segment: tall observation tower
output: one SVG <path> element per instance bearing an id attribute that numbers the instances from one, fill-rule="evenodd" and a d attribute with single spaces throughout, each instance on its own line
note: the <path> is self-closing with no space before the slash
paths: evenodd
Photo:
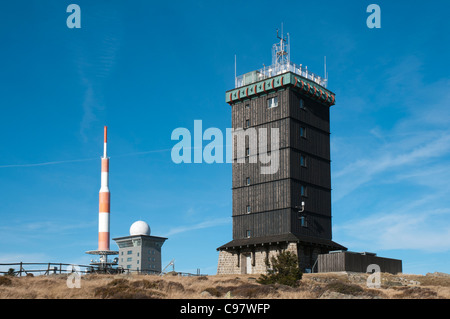
<path id="1" fill-rule="evenodd" d="M 290 62 L 289 34 L 285 37 L 277 33 L 277 41 L 272 48 L 272 65 L 235 77 L 235 88 L 226 92 L 226 102 L 230 104 L 232 112 L 232 126 L 234 130 L 242 129 L 245 135 L 245 152 L 235 151 L 233 156 L 232 173 L 232 210 L 233 229 L 231 241 L 219 247 L 218 274 L 263 273 L 267 271 L 266 262 L 283 250 L 287 250 L 297 254 L 301 271 L 307 271 L 313 267 L 318 255 L 334 250 L 346 250 L 348 249 L 332 241 L 330 150 L 330 123 L 329 109 L 335 102 L 335 94 L 327 89 L 327 76 L 321 77 L 309 71 L 307 67 Z M 276 156 L 279 162 L 278 169 L 269 174 L 261 174 L 261 168 L 265 165 L 259 160 L 254 161 L 252 157 L 262 158 L 267 155 Z M 267 145 L 261 146 L 260 128 L 278 132 L 279 138 L 277 149 L 271 149 L 271 138 L 267 138 Z M 252 150 L 251 133 L 258 137 L 257 149 Z"/>

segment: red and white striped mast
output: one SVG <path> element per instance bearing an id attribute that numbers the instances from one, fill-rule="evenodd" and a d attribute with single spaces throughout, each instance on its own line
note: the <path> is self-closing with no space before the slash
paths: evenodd
<path id="1" fill-rule="evenodd" d="M 109 159 L 107 156 L 107 125 L 104 128 L 104 145 L 103 156 L 101 159 L 101 187 L 99 193 L 99 205 L 98 246 L 99 251 L 110 251 L 110 202 L 109 179 Z"/>
<path id="2" fill-rule="evenodd" d="M 109 158 L 107 155 L 107 126 L 104 126 L 104 136 L 103 155 L 101 158 L 101 185 L 99 193 L 99 206 L 98 229 L 98 250 L 91 251 L 87 251 L 86 254 L 98 255 L 100 256 L 99 261 L 91 261 L 91 265 L 95 265 L 102 269 L 111 268 L 111 266 L 117 264 L 116 261 L 112 262 L 108 262 L 107 255 L 117 255 L 119 252 L 110 250 L 110 202 L 109 179 Z"/>

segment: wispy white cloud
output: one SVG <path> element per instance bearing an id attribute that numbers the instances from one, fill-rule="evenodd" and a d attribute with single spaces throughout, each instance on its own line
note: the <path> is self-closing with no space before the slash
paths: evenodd
<path id="1" fill-rule="evenodd" d="M 179 226 L 170 229 L 170 230 L 163 236 L 168 237 L 185 232 L 202 229 L 220 226 L 225 225 L 231 223 L 231 219 L 229 218 L 216 218 L 218 219 L 208 220 L 195 224 Z"/>
<path id="2" fill-rule="evenodd" d="M 435 159 L 450 154 L 450 131 L 444 134 L 440 134 L 429 139 L 421 143 L 412 144 L 409 149 L 404 150 L 404 145 L 410 142 L 403 139 L 377 149 L 369 157 L 357 159 L 340 170 L 333 174 L 334 183 L 339 185 L 334 192 L 334 200 L 336 201 L 341 199 L 355 190 L 384 173 L 395 174 L 405 174 L 405 169 L 411 169 L 410 166 L 423 168 L 425 161 Z"/>
<path id="3" fill-rule="evenodd" d="M 403 209 L 395 210 L 386 209 L 386 210 L 370 214 L 370 216 L 361 219 L 351 220 L 344 224 L 336 225 L 333 229 L 335 235 L 345 237 L 347 241 L 346 244 L 354 249 L 367 250 L 388 250 L 401 249 L 420 250 L 430 252 L 444 252 L 450 250 L 450 226 L 448 222 L 450 215 L 450 208 L 446 209 L 441 208 L 437 209 L 425 210 L 426 203 L 422 203 L 417 210 L 409 211 Z"/>
<path id="4" fill-rule="evenodd" d="M 74 222 L 70 220 L 39 220 L 27 222 L 20 221 L 12 222 L 0 226 L 0 239 L 5 241 L 9 240 L 22 241 L 29 241 L 37 239 L 42 239 L 48 236 L 52 238 L 58 235 L 66 235 L 71 232 L 75 232 L 97 225 L 97 221 L 85 222 L 87 221 L 79 222 L 81 221 Z"/>
<path id="5" fill-rule="evenodd" d="M 406 58 L 402 62 L 385 71 L 386 82 L 379 97 L 371 103 L 377 105 L 397 107 L 402 115 L 394 121 L 386 114 L 387 119 L 392 121 L 392 125 L 386 125 L 383 118 L 377 118 L 380 122 L 357 135 L 334 139 L 338 145 L 334 148 L 333 201 L 335 214 L 348 212 L 349 220 L 334 223 L 333 230 L 335 238 L 340 238 L 341 242 L 352 250 L 374 250 L 407 249 L 431 252 L 445 252 L 450 250 L 450 187 L 448 182 L 450 176 L 450 114 L 448 107 L 450 103 L 450 79 L 438 79 L 433 82 L 425 82 L 421 74 L 422 65 L 417 58 Z"/>
<path id="6" fill-rule="evenodd" d="M 384 124 L 384 119 L 373 113 L 375 118 L 371 119 L 372 124 L 375 119 L 381 121 L 374 127 L 369 127 L 364 131 L 345 137 L 332 137 L 333 160 L 333 201 L 339 201 L 361 187 L 373 182 L 378 183 L 387 176 L 391 178 L 400 175 L 405 176 L 413 171 L 422 170 L 435 161 L 450 164 L 446 157 L 450 154 L 450 111 L 448 107 L 450 103 L 450 79 L 437 79 L 433 82 L 423 80 L 423 65 L 417 57 L 406 57 L 397 64 L 386 69 L 383 76 L 385 80 L 379 87 L 379 93 L 373 98 L 365 97 L 373 106 L 386 110 L 386 120 L 391 121 L 389 107 L 396 108 L 393 114 L 399 110 L 403 115 L 390 126 Z M 338 163 L 348 163 L 342 166 Z"/>
<path id="7" fill-rule="evenodd" d="M 81 83 L 85 88 L 82 105 L 83 110 L 83 114 L 80 125 L 80 134 L 86 140 L 86 132 L 97 119 L 99 112 L 105 109 L 104 100 L 104 80 L 110 76 L 116 64 L 121 45 L 123 32 L 121 14 L 115 6 L 99 6 L 93 5 L 91 10 L 83 14 L 93 23 L 95 23 L 95 28 L 91 28 L 87 34 L 83 37 L 72 39 L 69 44 Z"/>

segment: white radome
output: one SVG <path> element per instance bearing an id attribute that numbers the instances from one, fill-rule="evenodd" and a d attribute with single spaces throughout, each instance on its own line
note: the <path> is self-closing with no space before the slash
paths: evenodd
<path id="1" fill-rule="evenodd" d="M 131 236 L 138 235 L 143 235 L 150 236 L 150 231 L 151 231 L 149 226 L 146 222 L 142 221 L 137 221 L 133 223 L 130 228 L 130 234 Z"/>

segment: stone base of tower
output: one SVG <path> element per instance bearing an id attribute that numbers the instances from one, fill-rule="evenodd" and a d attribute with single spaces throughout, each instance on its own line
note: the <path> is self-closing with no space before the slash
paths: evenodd
<path id="1" fill-rule="evenodd" d="M 217 272 L 218 275 L 231 274 L 263 274 L 267 273 L 268 265 L 272 257 L 277 257 L 281 251 L 289 251 L 298 256 L 299 266 L 302 272 L 310 272 L 315 265 L 319 254 L 325 254 L 332 250 L 346 250 L 348 249 L 330 240 L 306 240 L 302 237 L 302 241 L 295 235 L 290 234 L 283 237 L 295 237 L 296 241 L 281 240 L 282 236 L 279 240 L 270 241 L 266 238 L 258 240 L 253 238 L 252 240 L 249 239 L 235 240 L 218 248 L 219 252 L 219 256 Z"/>

